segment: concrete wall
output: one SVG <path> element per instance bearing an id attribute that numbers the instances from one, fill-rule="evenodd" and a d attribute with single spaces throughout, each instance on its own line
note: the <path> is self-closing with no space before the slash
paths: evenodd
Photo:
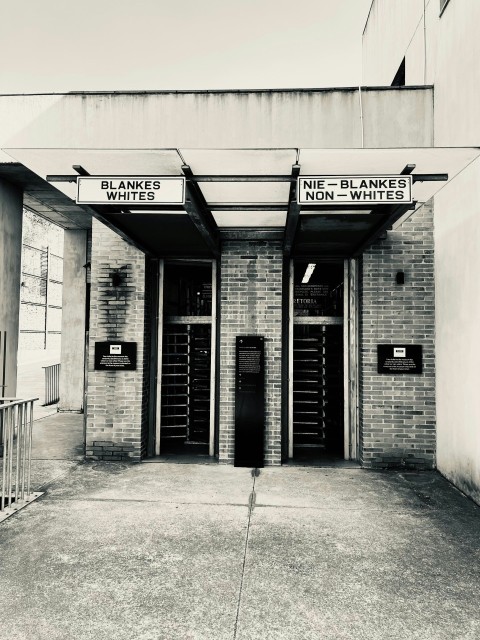
<path id="1" fill-rule="evenodd" d="M 437 468 L 475 500 L 480 503 L 480 406 L 478 390 L 478 362 L 480 358 L 480 345 L 478 339 L 479 296 L 476 275 L 480 270 L 479 236 L 480 232 L 480 163 L 475 161 L 438 193 L 435 199 L 435 249 L 437 396 Z M 480 141 L 480 65 L 480 41 L 477 34 L 480 21 L 480 3 L 476 0 L 451 0 L 440 17 L 438 1 L 427 2 L 426 21 L 427 81 L 434 81 L 435 90 L 434 141 L 436 146 L 478 146 Z M 423 19 L 416 28 L 414 16 L 407 27 L 397 28 L 406 24 L 407 2 L 392 3 L 388 0 L 376 0 L 364 37 L 365 79 L 389 83 L 392 66 L 386 71 L 384 58 L 400 60 L 406 54 L 407 80 L 418 77 L 424 65 L 425 48 L 418 44 L 423 38 Z"/>
<path id="2" fill-rule="evenodd" d="M 478 35 L 478 26 L 480 22 L 480 3 L 476 0 L 451 0 L 447 6 L 439 21 L 438 28 L 437 70 L 435 80 L 435 143 L 439 146 L 478 146 L 480 142 L 480 93 L 479 89 L 480 75 L 480 39 Z"/>
<path id="3" fill-rule="evenodd" d="M 70 94 L 56 97 L 44 96 L 44 105 L 38 96 L 0 96 L 0 148 L 75 149 L 232 148 L 360 148 L 362 144 L 362 123 L 359 90 L 355 88 L 293 91 L 150 93 L 138 94 Z M 369 90 L 363 106 L 363 119 L 374 132 L 377 147 L 390 146 L 393 131 L 408 131 L 414 122 L 418 124 L 403 141 L 402 146 L 423 146 L 422 131 L 432 129 L 428 120 L 422 125 L 422 118 L 432 112 L 423 108 L 425 99 L 431 102 L 431 95 L 420 90 L 402 90 L 400 102 L 396 99 L 400 89 Z M 22 126 L 14 125 L 12 134 L 4 123 L 18 120 L 17 112 L 23 117 Z M 377 100 L 382 100 L 382 111 L 375 107 Z M 24 116 L 30 107 L 30 121 Z M 412 132 L 421 132 L 419 141 Z"/>
<path id="4" fill-rule="evenodd" d="M 22 230 L 23 195 L 20 189 L 0 178 L 0 333 L 2 331 L 0 349 L 0 384 L 2 384 L 3 354 L 3 347 L 6 331 L 6 366 L 5 389 L 0 389 L 0 396 L 12 397 L 16 395 L 17 375 L 17 358 L 19 327 L 20 286 L 21 272 Z"/>
<path id="5" fill-rule="evenodd" d="M 363 35 L 363 84 L 373 86 L 389 86 L 393 79 L 404 57 L 405 57 L 406 85 L 429 85 L 434 83 L 435 75 L 437 44 L 437 33 L 439 17 L 439 0 L 403 0 L 399 1 L 383 0 L 374 0 L 370 14 Z"/>
<path id="6" fill-rule="evenodd" d="M 282 244 L 278 242 L 253 242 L 229 241 L 223 243 L 221 261 L 221 313 L 220 336 L 220 373 L 219 461 L 233 462 L 234 456 L 235 400 L 235 336 L 240 335 L 256 335 L 265 336 L 265 397 L 266 403 L 265 464 L 277 465 L 281 463 L 281 403 L 282 399 L 281 382 L 282 338 L 282 271 L 283 263 Z"/>
<path id="7" fill-rule="evenodd" d="M 61 365 L 59 411 L 83 411 L 84 399 L 85 326 L 86 314 L 86 289 L 87 231 L 80 231 L 66 230 L 64 236 L 63 289 L 62 304 L 63 311 L 62 320 Z"/>
<path id="8" fill-rule="evenodd" d="M 479 329 L 480 307 L 480 287 L 478 279 L 480 267 L 480 165 L 478 160 L 435 197 L 436 298 L 437 304 L 436 348 L 437 358 L 437 396 L 438 400 L 437 427 L 438 446 L 437 463 L 438 469 L 466 493 L 480 503 L 480 414 L 479 373 L 480 352 Z"/>
<path id="9" fill-rule="evenodd" d="M 62 312 L 63 250 L 64 239 L 63 229 L 24 208 L 23 215 L 22 283 L 21 290 L 20 322 L 19 351 L 48 349 L 54 358 L 55 351 L 60 356 Z M 47 313 L 46 300 L 47 294 L 49 307 Z"/>
<path id="10" fill-rule="evenodd" d="M 408 50 L 414 39 L 413 48 L 418 51 L 418 43 L 415 35 L 421 39 L 420 47 L 423 52 L 423 16 L 424 0 L 374 0 L 363 35 L 363 72 L 362 81 L 364 85 L 377 86 L 390 86 L 404 56 L 408 55 Z M 418 81 L 420 75 L 417 70 L 414 77 Z M 424 84 L 422 75 L 420 84 Z"/>
<path id="11" fill-rule="evenodd" d="M 478 363 L 480 359 L 480 344 L 478 339 L 479 291 L 477 276 L 480 270 L 480 163 L 476 161 L 435 197 L 436 289 L 437 293 L 438 425 L 438 469 L 480 504 L 480 405 L 478 389 Z M 478 37 L 478 26 L 480 22 L 480 3 L 475 0 L 451 0 L 439 20 L 437 70 L 435 85 L 436 102 L 435 115 L 435 139 L 437 145 L 480 145 L 480 64 L 480 41 Z"/>

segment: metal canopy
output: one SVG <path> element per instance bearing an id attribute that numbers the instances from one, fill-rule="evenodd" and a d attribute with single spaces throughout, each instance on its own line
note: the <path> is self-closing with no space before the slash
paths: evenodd
<path id="1" fill-rule="evenodd" d="M 285 255 L 303 256 L 348 257 L 359 255 L 382 233 L 412 213 L 480 155 L 479 148 L 325 149 L 292 149 L 154 149 L 150 150 L 34 149 L 5 149 L 10 155 L 44 179 L 46 189 L 67 196 L 74 207 L 77 174 L 71 169 L 74 165 L 90 175 L 128 175 L 185 176 L 187 180 L 187 201 L 184 207 L 136 205 L 83 207 L 85 211 L 101 219 L 146 251 L 159 256 L 219 256 L 221 240 L 234 237 L 249 238 L 282 238 Z M 403 172 L 413 175 L 413 205 L 300 206 L 296 204 L 296 180 L 299 175 L 396 175 Z"/>

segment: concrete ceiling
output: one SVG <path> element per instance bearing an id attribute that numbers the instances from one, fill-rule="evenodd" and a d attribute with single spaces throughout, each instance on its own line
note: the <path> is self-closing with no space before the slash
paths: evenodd
<path id="1" fill-rule="evenodd" d="M 64 229 L 74 230 L 91 228 L 91 223 L 92 216 L 54 186 L 43 179 L 20 163 L 6 163 L 0 165 L 0 177 L 22 188 L 24 192 L 24 207 Z"/>

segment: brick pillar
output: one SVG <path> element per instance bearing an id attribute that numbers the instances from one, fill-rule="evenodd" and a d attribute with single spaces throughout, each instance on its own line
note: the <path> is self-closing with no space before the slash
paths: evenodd
<path id="1" fill-rule="evenodd" d="M 92 220 L 91 293 L 87 411 L 86 456 L 95 459 L 116 460 L 127 459 L 140 460 L 145 450 L 148 409 L 148 334 L 145 330 L 148 320 L 148 314 L 145 303 L 146 297 L 146 259 L 143 253 L 127 243 L 119 236 L 98 221 Z M 117 341 L 137 342 L 137 369 L 133 371 L 94 371 L 94 342 Z M 111 275 L 116 269 L 120 275 L 121 283 L 113 287 Z"/>
<path id="2" fill-rule="evenodd" d="M 428 202 L 395 231 L 388 232 L 387 238 L 377 241 L 363 256 L 361 283 L 362 305 L 361 311 L 360 404 L 360 456 L 364 467 L 392 467 L 431 468 L 435 466 L 435 374 L 434 351 L 435 328 L 434 321 L 434 269 L 433 206 Z M 421 344 L 423 348 L 423 375 L 386 375 L 377 373 L 377 344 Z M 405 271 L 405 285 L 397 285 L 394 277 L 398 271 Z"/>
<path id="3" fill-rule="evenodd" d="M 282 242 L 250 241 L 225 241 L 222 246 L 221 271 L 220 373 L 219 458 L 221 462 L 233 462 L 234 457 L 235 373 L 235 336 L 240 335 L 261 335 L 265 337 L 265 378 L 266 392 L 265 463 L 269 465 L 281 464 L 281 394 L 282 322 Z"/>

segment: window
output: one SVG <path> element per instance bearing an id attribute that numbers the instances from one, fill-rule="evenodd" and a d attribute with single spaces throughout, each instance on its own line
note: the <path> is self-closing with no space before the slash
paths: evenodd
<path id="1" fill-rule="evenodd" d="M 391 84 L 391 86 L 405 86 L 405 59 L 404 57 L 401 63 Z"/>
<path id="2" fill-rule="evenodd" d="M 450 0 L 440 0 L 440 16 L 441 16 L 443 12 Z"/>
<path id="3" fill-rule="evenodd" d="M 212 304 L 212 269 L 211 264 L 194 263 L 188 264 L 178 264 L 174 262 L 165 264 L 164 303 L 164 315 L 169 316 L 210 316 Z"/>
<path id="4" fill-rule="evenodd" d="M 344 275 L 342 263 L 336 264 L 296 261 L 294 271 L 294 316 L 343 316 L 343 283 Z"/>

